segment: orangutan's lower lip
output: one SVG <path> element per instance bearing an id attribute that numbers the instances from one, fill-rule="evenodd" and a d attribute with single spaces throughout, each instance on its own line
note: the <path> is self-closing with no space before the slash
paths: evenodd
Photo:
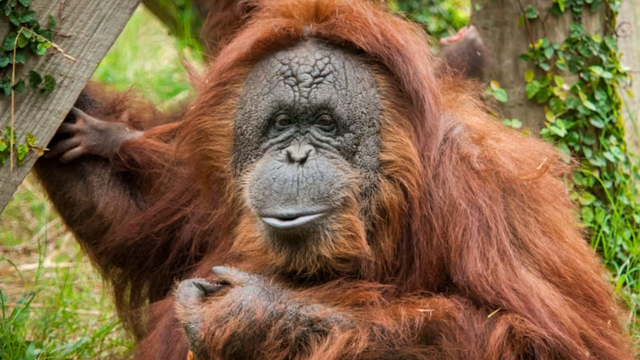
<path id="1" fill-rule="evenodd" d="M 315 206 L 311 207 L 296 207 L 281 208 L 264 212 L 259 215 L 263 222 L 272 227 L 279 229 L 289 229 L 308 224 L 318 219 L 327 214 L 330 209 L 326 207 L 319 207 Z"/>
<path id="2" fill-rule="evenodd" d="M 326 213 L 315 213 L 317 214 L 304 215 L 296 217 L 287 218 L 271 217 L 261 217 L 262 221 L 263 221 L 270 226 L 281 229 L 287 229 L 297 227 L 311 222 L 323 216 Z"/>

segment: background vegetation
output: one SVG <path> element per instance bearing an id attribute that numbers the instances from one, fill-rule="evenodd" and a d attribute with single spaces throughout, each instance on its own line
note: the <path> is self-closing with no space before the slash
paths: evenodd
<path id="1" fill-rule="evenodd" d="M 123 330 L 114 312 L 110 293 L 79 248 L 73 237 L 64 227 L 33 178 L 28 178 L 15 195 L 0 219 L 0 359 L 106 359 L 127 356 L 132 346 L 132 341 Z M 181 62 L 181 55 L 198 64 L 198 51 L 192 51 L 183 45 L 191 42 L 182 38 L 179 42 L 168 34 L 164 27 L 144 8 L 140 7 L 94 75 L 94 79 L 109 84 L 117 90 L 133 89 L 164 108 L 168 108 L 190 96 L 187 74 Z M 629 310 L 628 324 L 634 337 L 640 338 L 636 321 L 639 267 L 636 257 L 637 234 L 631 234 L 632 241 L 612 241 L 606 244 L 608 237 L 600 234 L 592 245 L 604 252 L 605 261 L 612 271 L 611 278 Z M 452 34 L 468 22 L 469 0 L 402 0 L 390 2 L 392 9 L 423 25 L 426 31 L 436 37 Z"/>

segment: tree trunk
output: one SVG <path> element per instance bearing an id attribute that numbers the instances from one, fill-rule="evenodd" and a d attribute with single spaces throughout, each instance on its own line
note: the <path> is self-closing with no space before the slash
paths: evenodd
<path id="1" fill-rule="evenodd" d="M 623 0 L 618 18 L 617 25 L 618 42 L 622 56 L 622 63 L 629 68 L 632 78 L 631 90 L 633 98 L 624 93 L 622 95 L 625 102 L 625 107 L 623 111 L 626 123 L 626 129 L 628 145 L 632 150 L 638 152 L 639 148 L 640 128 L 640 0 Z"/>
<path id="2" fill-rule="evenodd" d="M 510 119 L 517 118 L 523 123 L 523 127 L 530 130 L 532 134 L 537 134 L 544 126 L 545 116 L 543 107 L 526 98 L 524 74 L 532 65 L 519 59 L 519 55 L 527 52 L 530 42 L 544 37 L 553 42 L 563 42 L 569 33 L 569 27 L 572 22 L 571 12 L 567 10 L 561 18 L 550 12 L 552 0 L 479 0 L 480 9 L 472 14 L 472 22 L 477 28 L 487 47 L 490 58 L 488 69 L 485 73 L 485 81 L 496 80 L 509 96 L 509 100 L 505 104 L 500 104 L 501 116 Z M 587 33 L 603 35 L 605 30 L 606 12 L 606 6 L 602 5 L 597 13 L 583 11 L 582 24 Z M 539 19 L 519 25 L 518 20 L 529 5 L 535 6 L 539 13 Z M 567 73 L 566 80 L 571 83 L 571 78 Z"/>

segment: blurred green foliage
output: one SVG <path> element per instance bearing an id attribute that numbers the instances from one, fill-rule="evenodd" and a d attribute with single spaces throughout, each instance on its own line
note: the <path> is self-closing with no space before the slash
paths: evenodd
<path id="1" fill-rule="evenodd" d="M 392 10 L 403 14 L 410 20 L 421 25 L 429 35 L 439 38 L 453 34 L 468 23 L 470 15 L 471 0 L 398 0 L 396 1 L 389 1 L 389 5 Z"/>

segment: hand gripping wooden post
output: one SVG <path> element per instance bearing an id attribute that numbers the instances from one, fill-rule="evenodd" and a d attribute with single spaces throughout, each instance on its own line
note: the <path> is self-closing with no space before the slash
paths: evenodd
<path id="1" fill-rule="evenodd" d="M 16 78 L 27 79 L 30 70 L 35 70 L 42 74 L 52 74 L 57 81 L 57 86 L 53 93 L 46 95 L 41 95 L 29 89 L 20 94 L 15 93 L 15 131 L 18 142 L 24 142 L 25 135 L 28 131 L 36 136 L 38 146 L 46 146 L 69 111 L 97 67 L 123 29 L 138 5 L 139 0 L 31 0 L 31 9 L 36 12 L 41 24 L 47 24 L 49 15 L 53 15 L 61 22 L 59 35 L 54 42 L 76 61 L 72 61 L 51 48 L 52 55 L 30 57 L 26 64 L 17 66 Z M 9 161 L 4 165 L 0 165 L 0 214 L 19 185 L 24 179 L 37 159 L 37 154 L 31 150 L 21 166 L 14 166 L 12 171 Z M 1 95 L 0 100 L 0 130 L 11 123 L 12 98 Z M 9 22 L 2 16 L 0 20 L 0 39 L 4 39 L 9 32 Z M 0 79 L 11 75 L 10 66 L 0 74 Z"/>

